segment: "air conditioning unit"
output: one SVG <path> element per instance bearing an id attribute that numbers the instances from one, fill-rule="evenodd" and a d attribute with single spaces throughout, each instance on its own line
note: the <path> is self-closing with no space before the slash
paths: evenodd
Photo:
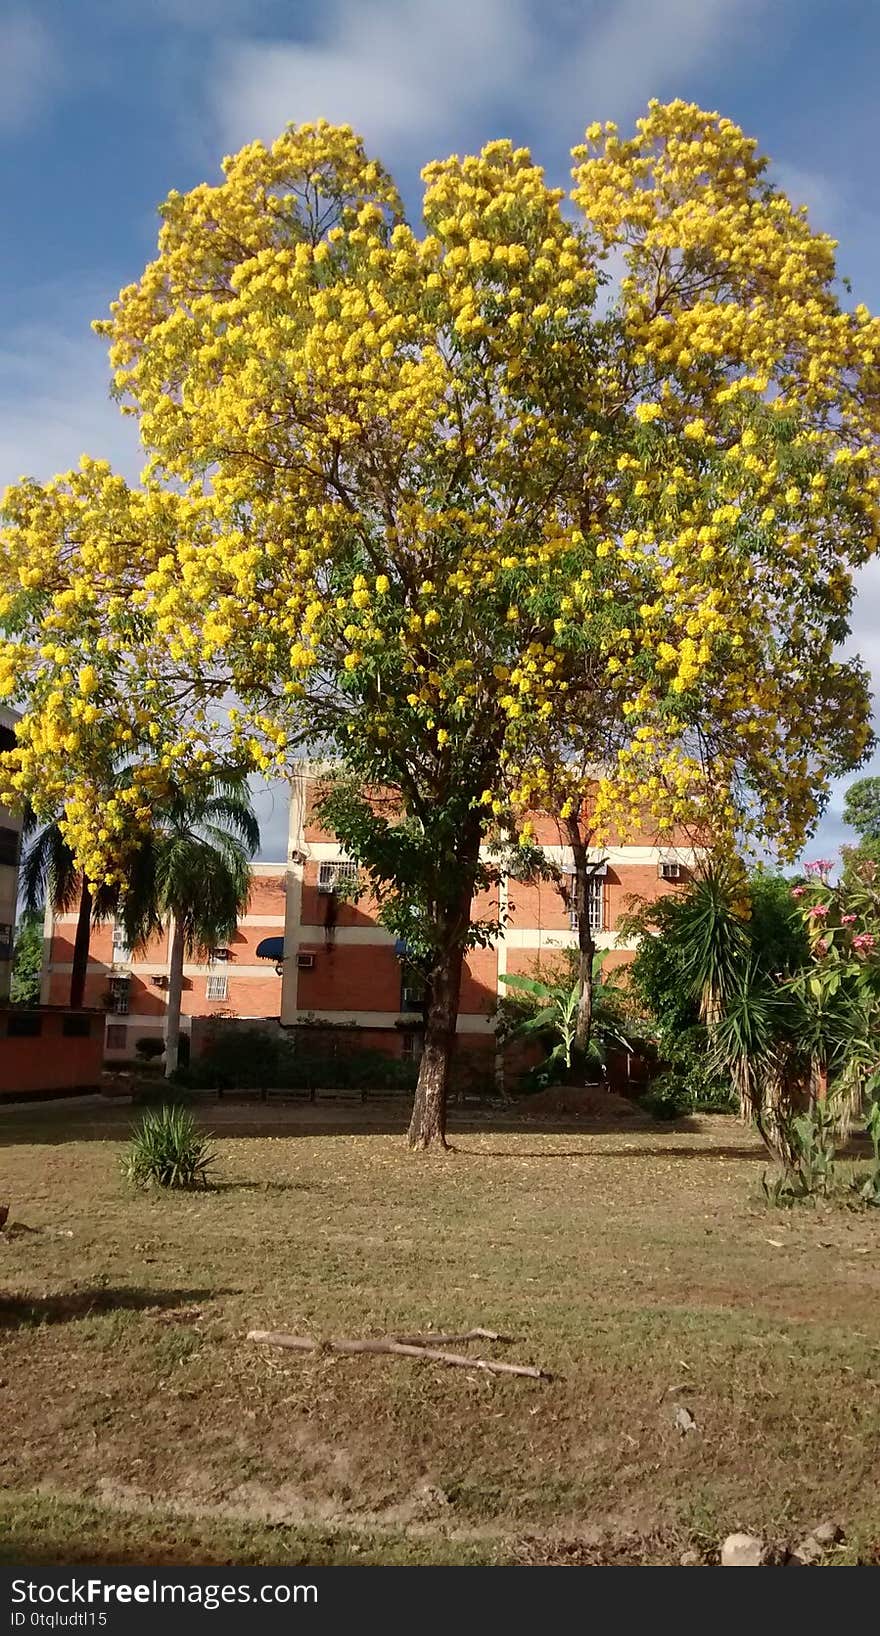
<path id="1" fill-rule="evenodd" d="M 150 979 L 151 983 L 158 988 L 163 989 L 168 987 L 169 980 L 167 975 L 162 973 L 156 973 Z"/>
<path id="2" fill-rule="evenodd" d="M 315 956 L 313 952 L 301 952 L 297 953 L 297 968 L 301 970 L 309 970 L 314 968 L 315 964 Z"/>
<path id="3" fill-rule="evenodd" d="M 661 860 L 658 866 L 658 874 L 661 879 L 671 881 L 678 881 L 681 877 L 682 870 L 681 865 L 678 861 L 670 860 Z"/>
<path id="4" fill-rule="evenodd" d="M 212 949 L 211 954 L 212 961 L 228 961 L 230 958 L 230 951 L 228 947 L 217 947 Z"/>

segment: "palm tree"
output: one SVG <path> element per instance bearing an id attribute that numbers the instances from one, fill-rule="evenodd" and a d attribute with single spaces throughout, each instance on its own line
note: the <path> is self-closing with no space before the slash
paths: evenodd
<path id="1" fill-rule="evenodd" d="M 20 890 L 25 912 L 34 915 L 42 912 L 48 899 L 55 914 L 69 913 L 76 904 L 78 909 L 69 995 L 69 1005 L 78 1009 L 84 1004 L 91 926 L 113 916 L 118 904 L 118 888 L 103 885 L 94 891 L 77 866 L 58 819 L 43 824 L 29 806 L 25 811 L 22 825 L 23 849 L 20 873 Z"/>
<path id="2" fill-rule="evenodd" d="M 169 921 L 173 921 L 165 1037 L 165 1074 L 172 1075 L 178 1063 L 183 966 L 186 955 L 205 953 L 232 936 L 250 892 L 250 860 L 260 843 L 260 832 L 243 777 L 215 778 L 197 792 L 174 790 L 155 817 L 155 824 L 131 858 L 119 914 L 131 948 L 140 948 Z"/>

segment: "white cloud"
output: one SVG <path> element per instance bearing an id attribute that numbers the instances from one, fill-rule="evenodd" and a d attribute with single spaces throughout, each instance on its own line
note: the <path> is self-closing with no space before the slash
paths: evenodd
<path id="1" fill-rule="evenodd" d="M 11 134 L 28 127 L 36 117 L 59 79 L 59 64 L 53 40 L 46 28 L 31 12 L 20 8 L 0 19 L 0 134 Z"/>
<path id="2" fill-rule="evenodd" d="M 0 489 L 26 475 L 43 479 L 76 465 L 83 452 L 106 458 L 132 481 L 142 465 L 134 421 L 122 416 L 107 392 L 109 379 L 105 345 L 89 330 L 89 317 L 101 308 L 87 298 L 61 300 L 57 288 L 50 287 L 36 309 L 56 315 L 51 323 L 26 322 L 6 329 L 0 342 Z"/>
<path id="3" fill-rule="evenodd" d="M 423 162 L 434 154 L 503 133 L 521 137 L 523 122 L 555 168 L 594 117 L 631 117 L 654 95 L 680 92 L 687 75 L 748 34 L 749 20 L 765 10 L 769 0 L 544 0 L 444 0 L 336 0 L 325 9 L 323 28 L 317 42 L 239 39 L 224 46 L 215 73 L 215 102 L 224 141 L 230 146 L 276 135 L 287 123 L 320 117 L 354 125 L 382 155 Z M 508 132 L 514 110 L 520 130 Z"/>
<path id="4" fill-rule="evenodd" d="M 448 0 L 441 6 L 434 0 L 335 0 L 319 43 L 238 41 L 225 47 L 217 72 L 217 106 L 225 140 L 231 145 L 276 135 L 290 121 L 302 122 L 321 117 L 355 126 L 375 148 L 398 151 L 414 138 L 428 140 L 466 132 L 474 116 L 489 117 L 501 96 L 527 76 L 536 40 L 530 27 L 525 0 Z"/>
<path id="5" fill-rule="evenodd" d="M 254 808 L 261 829 L 261 844 L 258 857 L 269 862 L 283 862 L 287 856 L 290 791 L 288 783 L 278 780 L 269 781 L 255 776 L 249 781 Z"/>

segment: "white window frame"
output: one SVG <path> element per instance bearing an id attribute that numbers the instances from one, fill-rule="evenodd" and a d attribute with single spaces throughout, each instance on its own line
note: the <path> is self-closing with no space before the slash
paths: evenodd
<path id="1" fill-rule="evenodd" d="M 132 955 L 132 949 L 127 941 L 124 928 L 119 922 L 114 922 L 112 933 L 112 963 L 130 963 Z"/>
<path id="2" fill-rule="evenodd" d="M 228 997 L 228 976 L 223 973 L 208 975 L 206 982 L 206 1000 L 215 1002 L 226 1001 Z"/>
<path id="3" fill-rule="evenodd" d="M 340 886 L 356 886 L 358 882 L 359 866 L 354 860 L 341 859 L 324 861 L 319 863 L 317 884 L 319 893 L 326 895 L 339 891 Z"/>
<path id="4" fill-rule="evenodd" d="M 588 902 L 589 928 L 591 932 L 598 933 L 605 930 L 605 908 L 604 875 L 591 875 L 588 881 Z M 579 917 L 576 909 L 572 908 L 569 915 L 570 930 L 577 931 L 579 926 Z"/>

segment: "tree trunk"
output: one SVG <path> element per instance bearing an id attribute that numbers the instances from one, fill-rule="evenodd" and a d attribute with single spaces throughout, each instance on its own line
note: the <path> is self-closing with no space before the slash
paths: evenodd
<path id="1" fill-rule="evenodd" d="M 587 847 L 581 831 L 579 818 L 572 816 L 565 821 L 567 839 L 572 849 L 574 865 L 574 887 L 572 907 L 577 912 L 578 952 L 577 978 L 579 986 L 579 994 L 574 1047 L 579 1054 L 585 1054 L 589 1048 L 592 1026 L 593 992 L 593 964 L 596 951 L 595 939 L 591 928 L 589 911 L 590 883 L 595 874 L 588 857 Z"/>
<path id="2" fill-rule="evenodd" d="M 84 1001 L 90 944 L 92 905 L 92 897 L 87 881 L 83 877 L 75 937 L 69 996 L 70 1007 L 74 1009 L 82 1008 Z"/>
<path id="3" fill-rule="evenodd" d="M 435 1146 L 446 1149 L 446 1115 L 449 1080 L 456 1039 L 457 1020 L 464 956 L 479 858 L 480 828 L 476 822 L 463 840 L 459 858 L 461 885 L 457 900 L 443 909 L 438 927 L 440 951 L 429 978 L 423 1050 L 408 1137 L 410 1149 L 424 1150 Z"/>
<path id="4" fill-rule="evenodd" d="M 183 982 L 184 940 L 182 926 L 175 920 L 173 932 L 169 965 L 168 994 L 165 1035 L 165 1077 L 170 1078 L 176 1070 L 178 1064 L 180 1029 L 181 999 Z"/>

